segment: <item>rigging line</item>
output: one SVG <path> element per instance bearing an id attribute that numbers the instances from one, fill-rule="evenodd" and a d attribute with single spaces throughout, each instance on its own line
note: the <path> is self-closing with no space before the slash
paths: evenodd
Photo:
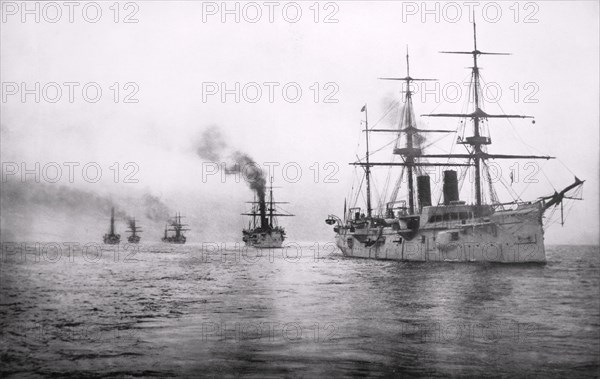
<path id="1" fill-rule="evenodd" d="M 460 175 L 459 181 L 460 185 L 459 186 L 459 194 L 461 190 L 462 192 L 462 186 L 463 188 L 464 184 L 467 174 L 469 170 L 467 169 L 466 169 L 462 172 L 461 173 L 461 177 Z"/>
<path id="2" fill-rule="evenodd" d="M 372 155 L 382 150 L 390 145 L 395 142 L 396 142 L 396 140 L 392 140 L 381 147 L 380 148 L 373 151 L 370 151 L 369 154 Z M 362 156 L 360 158 L 361 161 L 365 159 L 366 159 L 366 155 Z"/>
<path id="3" fill-rule="evenodd" d="M 544 155 L 548 155 L 547 153 L 533 146 L 528 144 L 520 135 L 515 127 L 515 126 L 510 118 L 509 118 L 507 119 L 506 119 L 510 125 L 515 135 L 518 137 L 522 144 L 530 148 L 539 153 Z M 506 113 L 503 108 L 499 101 L 495 103 L 498 107 L 499 107 L 502 113 L 506 115 Z M 570 171 L 568 167 L 565 166 L 566 169 Z M 481 74 L 480 77 L 481 79 Z"/>
<path id="4" fill-rule="evenodd" d="M 349 198 L 351 202 L 350 204 L 355 207 L 358 201 L 358 195 L 362 187 L 363 179 L 364 181 L 364 176 L 358 174 L 359 167 L 354 167 L 354 173 L 356 180 L 356 182 L 352 184 L 352 191 Z M 355 185 L 358 184 L 358 189 L 357 187 L 355 191 Z M 354 196 L 354 202 L 351 201 Z M 360 183 L 359 180 L 359 175 L 360 177 Z"/>
<path id="5" fill-rule="evenodd" d="M 379 196 L 377 197 L 380 197 L 380 193 L 377 189 L 377 188 L 376 180 L 373 180 L 376 178 L 372 178 L 371 183 L 372 186 L 374 191 L 373 192 Z"/>
<path id="6" fill-rule="evenodd" d="M 565 210 L 563 210 L 563 215 L 564 213 L 563 219 L 560 221 L 564 222 L 564 220 L 568 218 L 569 215 L 574 208 L 574 203 L 572 200 L 567 207 L 569 207 Z"/>
<path id="7" fill-rule="evenodd" d="M 387 197 L 391 176 L 392 170 L 392 166 L 390 166 L 387 171 L 386 179 L 382 194 L 383 195 L 379 200 L 378 205 L 378 209 L 382 214 L 385 200 Z"/>
<path id="8" fill-rule="evenodd" d="M 384 116 L 381 116 L 379 120 L 373 124 L 372 129 L 385 119 L 390 112 L 398 107 L 400 104 L 398 100 L 394 100 L 390 105 L 383 115 Z"/>
<path id="9" fill-rule="evenodd" d="M 511 196 L 514 201 L 523 201 L 520 197 L 515 190 L 512 189 L 504 179 L 501 174 L 502 171 L 500 171 L 499 181 L 501 185 L 505 188 L 509 196 Z M 489 165 L 486 164 L 487 169 L 489 172 Z M 499 201 L 500 200 L 496 201 L 499 202 Z M 497 193 L 496 196 L 497 198 Z"/>
<path id="10" fill-rule="evenodd" d="M 446 150 L 438 146 L 436 146 L 436 144 L 445 138 L 449 137 L 451 135 L 449 134 L 445 134 L 445 135 L 430 143 L 426 145 L 422 146 L 422 148 L 423 150 L 432 146 L 440 150 L 445 153 L 451 153 Z"/>
<path id="11" fill-rule="evenodd" d="M 393 190 L 390 199 L 391 202 L 395 202 L 397 198 L 399 190 L 401 186 L 403 177 L 405 172 L 405 166 L 403 166 L 401 170 L 400 175 L 397 179 Z"/>
<path id="12" fill-rule="evenodd" d="M 356 193 L 355 199 L 354 201 L 354 205 L 355 207 L 358 203 L 358 199 L 359 197 L 362 193 L 361 188 L 362 188 L 362 184 L 364 181 L 364 175 L 360 183 L 360 185 Z"/>
<path id="13" fill-rule="evenodd" d="M 513 189 L 508 184 L 501 175 L 500 177 L 500 182 L 504 187 L 507 191 L 510 196 L 516 201 L 523 201 L 519 194 Z"/>
<path id="14" fill-rule="evenodd" d="M 350 190 L 347 193 L 347 199 L 351 199 L 349 200 L 352 201 L 354 189 L 357 179 L 358 175 L 357 174 L 357 168 L 355 165 L 353 172 L 353 176 Z M 352 207 L 352 202 L 351 205 Z"/>
<path id="15" fill-rule="evenodd" d="M 488 184 L 489 189 L 488 187 L 490 198 L 490 202 L 493 203 L 497 203 L 501 202 L 498 199 L 496 191 L 494 189 L 490 172 L 489 167 L 489 166 L 485 160 L 482 161 L 484 169 L 484 170 Z"/>
<path id="16" fill-rule="evenodd" d="M 549 162 L 547 161 L 543 162 L 539 170 L 556 193 L 557 190 L 556 189 L 552 184 L 549 179 L 546 175 L 543 170 L 543 167 Z M 523 189 L 519 195 L 520 198 L 526 190 L 527 190 L 532 183 L 538 183 L 536 182 L 531 181 L 529 182 L 528 182 L 524 189 Z"/>

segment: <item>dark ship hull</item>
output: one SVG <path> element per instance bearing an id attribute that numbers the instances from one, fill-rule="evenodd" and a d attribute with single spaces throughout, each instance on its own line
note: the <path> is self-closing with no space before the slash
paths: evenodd
<path id="1" fill-rule="evenodd" d="M 128 242 L 136 244 L 140 242 L 141 238 L 140 236 L 136 235 L 132 235 L 128 237 Z"/>
<path id="2" fill-rule="evenodd" d="M 257 248 L 281 248 L 284 240 L 285 240 L 285 231 L 281 228 L 275 228 L 267 230 L 266 231 L 260 228 L 254 229 L 245 229 L 242 231 L 243 235 L 243 240 L 246 246 Z"/>
<path id="3" fill-rule="evenodd" d="M 107 244 L 115 245 L 120 243 L 120 235 L 116 234 L 105 234 L 103 238 L 103 241 L 106 245 Z"/>
<path id="4" fill-rule="evenodd" d="M 168 243 L 179 244 L 185 244 L 186 242 L 186 237 L 184 236 L 177 237 L 175 236 L 171 236 L 167 237 L 163 237 L 162 239 L 162 242 Z"/>

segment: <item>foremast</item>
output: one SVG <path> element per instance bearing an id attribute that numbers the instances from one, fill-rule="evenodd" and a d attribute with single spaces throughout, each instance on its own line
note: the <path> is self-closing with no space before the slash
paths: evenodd
<path id="1" fill-rule="evenodd" d="M 484 52 L 477 49 L 476 24 L 474 20 L 473 25 L 473 51 L 443 51 L 440 53 L 449 54 L 462 54 L 471 55 L 473 59 L 473 65 L 471 68 L 471 83 L 470 87 L 474 109 L 472 113 L 462 114 L 441 113 L 437 114 L 428 114 L 423 116 L 434 117 L 470 118 L 473 124 L 472 135 L 457 141 L 458 144 L 467 145 L 471 147 L 467 154 L 449 154 L 423 155 L 423 157 L 438 158 L 453 158 L 466 159 L 473 162 L 475 177 L 474 189 L 476 206 L 480 206 L 483 204 L 481 179 L 482 173 L 482 165 L 486 159 L 552 159 L 555 157 L 545 156 L 488 154 L 483 147 L 491 144 L 491 138 L 486 136 L 482 135 L 480 125 L 489 118 L 503 118 L 507 119 L 516 118 L 533 118 L 532 116 L 520 115 L 509 115 L 503 114 L 495 115 L 486 113 L 482 108 L 480 78 L 478 59 L 479 55 L 510 55 L 510 53 Z"/>

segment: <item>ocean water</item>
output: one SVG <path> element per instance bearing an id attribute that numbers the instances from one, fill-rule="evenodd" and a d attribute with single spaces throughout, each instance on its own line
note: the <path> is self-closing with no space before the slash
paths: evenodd
<path id="1" fill-rule="evenodd" d="M 536 377 L 598 377 L 600 356 L 600 255 L 598 246 L 547 246 L 548 264 L 523 265 L 442 263 L 408 263 L 344 258 L 329 242 L 294 245 L 292 249 L 267 251 L 241 250 L 231 245 L 140 245 L 136 250 L 123 245 L 103 251 L 63 245 L 3 245 L 0 270 L 0 377 L 227 377 L 231 376 L 274 377 L 426 376 L 431 377 L 463 376 Z"/>

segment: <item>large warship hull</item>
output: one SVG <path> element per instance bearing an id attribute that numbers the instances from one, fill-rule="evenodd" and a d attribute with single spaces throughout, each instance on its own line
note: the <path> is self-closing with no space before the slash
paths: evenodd
<path id="1" fill-rule="evenodd" d="M 487 151 L 492 142 L 489 132 L 481 127 L 491 119 L 525 119 L 533 116 L 513 114 L 489 114 L 482 109 L 480 78 L 478 60 L 479 55 L 506 55 L 502 53 L 481 52 L 477 47 L 476 27 L 473 21 L 473 51 L 443 51 L 442 53 L 471 55 L 473 59 L 468 106 L 464 113 L 431 113 L 422 116 L 462 119 L 461 124 L 467 120 L 472 124 L 472 132 L 464 125 L 453 132 L 460 133 L 452 146 L 462 145 L 466 148 L 467 154 L 447 153 L 429 153 L 423 150 L 433 144 L 423 146 L 424 133 L 453 133 L 449 130 L 422 128 L 417 125 L 412 104 L 411 82 L 436 80 L 410 77 L 408 50 L 406 56 L 406 77 L 386 77 L 380 79 L 405 81 L 404 106 L 401 112 L 398 128 L 369 128 L 366 103 L 361 110 L 365 115 L 364 123 L 366 156 L 351 165 L 364 167 L 366 187 L 366 216 L 354 202 L 347 213 L 345 201 L 343 219 L 331 214 L 326 220 L 327 225 L 334 225 L 336 243 L 346 257 L 406 261 L 537 263 L 545 263 L 543 216 L 548 209 L 560 209 L 560 216 L 563 223 L 563 199 L 578 199 L 568 192 L 581 189 L 583 181 L 575 177 L 574 183 L 551 195 L 541 197 L 532 202 L 523 202 L 515 191 L 510 191 L 513 202 L 501 202 L 496 192 L 487 162 L 491 159 L 553 159 L 554 157 L 543 155 L 494 154 Z M 378 209 L 374 210 L 371 204 L 371 166 L 403 167 L 389 198 L 384 190 Z M 388 132 L 396 135 L 396 146 L 393 150 L 394 156 L 400 156 L 401 160 L 386 162 L 370 162 L 369 137 L 370 132 Z M 450 167 L 443 172 L 443 182 L 437 206 L 432 202 L 431 179 L 424 167 Z M 473 181 L 471 205 L 460 199 L 460 190 L 466 179 L 466 170 L 459 180 L 456 166 L 472 167 Z M 407 200 L 397 198 L 405 174 L 407 181 Z M 489 185 L 489 197 L 483 192 L 486 179 Z M 511 171 L 510 186 L 515 181 Z"/>
<path id="2" fill-rule="evenodd" d="M 404 229 L 402 218 L 386 220 L 387 225 L 356 227 L 338 226 L 335 238 L 337 245 L 346 257 L 404 261 L 479 262 L 523 263 L 528 262 L 546 263 L 542 222 L 543 207 L 538 203 L 520 206 L 516 210 L 492 212 L 488 217 L 469 219 L 443 220 L 435 221 L 435 214 L 440 214 L 440 209 L 451 216 L 464 214 L 469 215 L 468 209 L 475 210 L 474 206 L 427 207 L 420 218 L 418 231 Z M 434 221 L 430 222 L 432 216 Z"/>
<path id="3" fill-rule="evenodd" d="M 281 248 L 285 237 L 283 232 L 275 230 L 268 232 L 257 232 L 249 230 L 243 230 L 243 240 L 246 246 L 257 248 Z"/>

